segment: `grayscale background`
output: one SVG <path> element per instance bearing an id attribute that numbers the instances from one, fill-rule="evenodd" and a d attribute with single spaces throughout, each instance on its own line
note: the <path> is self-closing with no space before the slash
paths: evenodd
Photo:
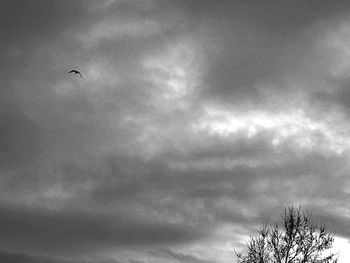
<path id="1" fill-rule="evenodd" d="M 101 1 L 35 0 L 0 0 L 0 261 L 22 263 L 224 263 L 235 262 L 234 250 L 242 250 L 246 242 L 262 224 L 278 220 L 285 206 L 294 205 L 309 210 L 315 219 L 325 222 L 329 230 L 336 234 L 336 250 L 340 250 L 340 263 L 349 262 L 350 256 L 350 75 L 350 1 L 278 0 L 111 0 Z M 82 77 L 67 73 L 72 69 L 80 70 Z"/>

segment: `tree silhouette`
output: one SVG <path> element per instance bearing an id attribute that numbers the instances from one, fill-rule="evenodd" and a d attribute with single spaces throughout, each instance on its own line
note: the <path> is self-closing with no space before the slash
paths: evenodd
<path id="1" fill-rule="evenodd" d="M 337 263 L 337 254 L 327 252 L 333 245 L 334 239 L 334 235 L 329 233 L 326 229 L 324 224 L 318 224 L 311 219 L 311 214 L 301 212 L 301 208 L 288 207 L 282 215 L 282 225 L 275 222 L 272 226 L 265 225 L 258 231 L 258 235 L 250 240 L 247 244 L 247 250 L 245 254 L 236 251 L 237 263 Z"/>

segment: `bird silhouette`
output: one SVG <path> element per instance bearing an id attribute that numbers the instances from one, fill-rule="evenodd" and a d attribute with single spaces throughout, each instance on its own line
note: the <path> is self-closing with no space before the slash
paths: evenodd
<path id="1" fill-rule="evenodd" d="M 80 72 L 74 69 L 68 72 L 71 73 L 79 74 L 82 79 L 82 76 Z"/>

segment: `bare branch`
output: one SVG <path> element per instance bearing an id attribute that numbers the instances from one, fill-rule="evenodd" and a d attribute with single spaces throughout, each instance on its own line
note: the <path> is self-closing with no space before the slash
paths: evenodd
<path id="1" fill-rule="evenodd" d="M 247 245 L 247 250 L 246 254 L 236 252 L 237 260 L 238 263 L 323 263 L 337 263 L 337 255 L 331 252 L 327 257 L 324 252 L 332 248 L 334 240 L 334 235 L 328 233 L 324 223 L 318 224 L 312 220 L 310 212 L 302 212 L 301 208 L 287 207 L 281 216 L 282 220 L 281 226 L 275 222 L 272 226 L 264 225 L 258 232 L 257 236 L 251 239 Z"/>

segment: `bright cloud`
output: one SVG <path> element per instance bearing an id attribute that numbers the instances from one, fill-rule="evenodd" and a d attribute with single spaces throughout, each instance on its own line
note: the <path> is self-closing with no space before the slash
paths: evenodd
<path id="1" fill-rule="evenodd" d="M 153 98 L 156 105 L 167 107 L 178 107 L 184 110 L 190 106 L 190 100 L 196 89 L 200 89 L 201 77 L 204 68 L 202 56 L 203 56 L 190 39 L 184 39 L 169 47 L 165 51 L 158 55 L 148 56 L 144 59 L 143 63 L 144 69 L 145 67 L 146 80 L 151 82 L 155 88 Z"/>
<path id="2" fill-rule="evenodd" d="M 281 144 L 291 142 L 301 148 L 308 150 L 313 150 L 317 149 L 322 150 L 329 151 L 340 154 L 348 150 L 350 145 L 347 143 L 349 134 L 344 132 L 340 129 L 345 127 L 335 127 L 333 122 L 325 122 L 308 117 L 305 111 L 301 109 L 294 109 L 290 111 L 277 113 L 261 112 L 262 111 L 245 113 L 239 112 L 233 112 L 222 110 L 217 110 L 213 108 L 206 108 L 206 114 L 193 128 L 200 130 L 207 130 L 212 135 L 222 136 L 226 137 L 231 136 L 242 136 L 248 139 L 260 136 L 267 132 L 271 141 L 271 144 L 277 147 Z"/>

